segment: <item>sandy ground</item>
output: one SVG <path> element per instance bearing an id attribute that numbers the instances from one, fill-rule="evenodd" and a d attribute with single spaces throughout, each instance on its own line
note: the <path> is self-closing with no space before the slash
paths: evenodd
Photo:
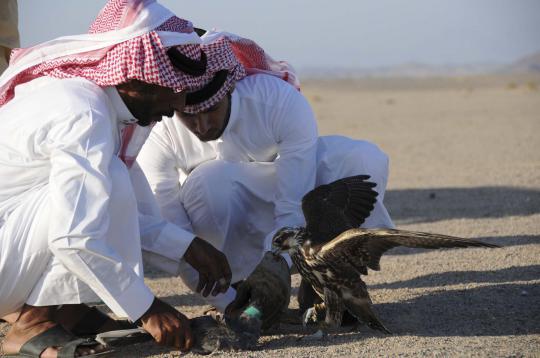
<path id="1" fill-rule="evenodd" d="M 502 245 L 503 249 L 475 249 L 435 251 L 393 249 L 382 258 L 382 271 L 370 273 L 366 278 L 376 310 L 384 323 L 394 334 L 386 337 L 363 326 L 352 332 L 346 331 L 324 342 L 297 342 L 297 338 L 306 332 L 297 327 L 284 326 L 274 329 L 261 338 L 258 351 L 222 353 L 224 357 L 265 357 L 418 356 L 529 357 L 540 355 L 540 78 L 505 78 L 341 81 L 337 82 L 305 81 L 304 92 L 315 109 L 321 135 L 338 134 L 374 141 L 391 157 L 391 172 L 386 199 L 389 210 L 399 228 L 435 232 L 480 239 Z M 150 272 L 148 283 L 158 296 L 173 304 L 189 316 L 199 315 L 206 306 L 177 279 Z M 180 355 L 149 344 L 143 344 L 119 351 L 117 357 L 163 357 Z M 292 285 L 297 286 L 300 279 L 295 275 Z"/>

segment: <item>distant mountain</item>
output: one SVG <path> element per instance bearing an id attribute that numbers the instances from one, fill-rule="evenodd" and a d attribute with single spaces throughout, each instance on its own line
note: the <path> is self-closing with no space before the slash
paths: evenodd
<path id="1" fill-rule="evenodd" d="M 520 73 L 529 73 L 533 72 L 536 73 L 540 73 L 540 52 L 526 56 L 522 58 L 507 66 L 503 67 L 503 72 Z"/>
<path id="2" fill-rule="evenodd" d="M 377 77 L 413 77 L 417 78 L 463 76 L 470 75 L 487 74 L 496 72 L 501 66 L 491 64 L 473 65 L 431 65 L 419 63 L 407 63 L 395 66 L 372 68 L 301 68 L 300 71 L 301 76 L 307 78 L 354 78 Z"/>
<path id="3" fill-rule="evenodd" d="M 388 77 L 425 77 L 448 76 L 460 76 L 474 74 L 483 74 L 490 73 L 497 70 L 498 66 L 491 64 L 458 65 L 431 65 L 419 63 L 408 63 L 400 65 L 389 67 L 378 68 L 367 71 L 370 75 Z"/>
<path id="4" fill-rule="evenodd" d="M 302 77 L 317 78 L 344 78 L 367 77 L 414 77 L 418 78 L 427 77 L 445 77 L 475 75 L 502 74 L 521 74 L 536 73 L 540 74 L 540 52 L 524 57 L 510 64 L 501 65 L 499 64 L 476 64 L 454 65 L 432 65 L 420 63 L 407 63 L 394 66 L 374 68 L 303 68 L 300 72 Z"/>

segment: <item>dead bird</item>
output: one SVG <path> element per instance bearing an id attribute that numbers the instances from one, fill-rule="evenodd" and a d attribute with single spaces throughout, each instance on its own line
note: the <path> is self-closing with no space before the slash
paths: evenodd
<path id="1" fill-rule="evenodd" d="M 391 229 L 368 229 L 358 228 L 369 215 L 374 206 L 377 194 L 373 188 L 377 185 L 368 181 L 369 176 L 361 175 L 342 179 L 329 184 L 319 186 L 304 196 L 302 203 L 302 208 L 306 221 L 306 227 L 284 228 L 278 230 L 273 239 L 276 254 L 287 250 L 303 279 L 309 283 L 324 303 L 318 307 L 325 310 L 325 321 L 320 323 L 320 330 L 312 337 L 319 338 L 325 336 L 327 331 L 339 327 L 345 310 L 357 319 L 366 323 L 370 328 L 387 333 L 391 333 L 378 318 L 372 308 L 372 302 L 361 275 L 368 275 L 368 269 L 380 271 L 380 257 L 389 249 L 399 246 L 433 249 L 445 248 L 486 247 L 494 248 L 499 246 L 473 240 L 437 234 Z M 317 309 L 313 307 L 304 312 L 303 323 L 317 317 Z"/>

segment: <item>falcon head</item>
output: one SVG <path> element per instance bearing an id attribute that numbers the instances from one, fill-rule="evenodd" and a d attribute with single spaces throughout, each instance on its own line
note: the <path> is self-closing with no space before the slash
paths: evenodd
<path id="1" fill-rule="evenodd" d="M 274 253 L 278 254 L 283 251 L 294 250 L 299 248 L 303 243 L 304 239 L 305 229 L 300 227 L 293 228 L 289 227 L 285 227 L 278 230 L 275 234 L 273 238 L 272 245 L 274 248 Z"/>

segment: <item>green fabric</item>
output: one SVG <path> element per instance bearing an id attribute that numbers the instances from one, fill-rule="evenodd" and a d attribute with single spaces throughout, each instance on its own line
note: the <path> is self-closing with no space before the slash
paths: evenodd
<path id="1" fill-rule="evenodd" d="M 262 319 L 262 312 L 258 309 L 256 307 L 250 306 L 248 308 L 244 310 L 242 314 L 251 317 L 251 318 Z"/>

